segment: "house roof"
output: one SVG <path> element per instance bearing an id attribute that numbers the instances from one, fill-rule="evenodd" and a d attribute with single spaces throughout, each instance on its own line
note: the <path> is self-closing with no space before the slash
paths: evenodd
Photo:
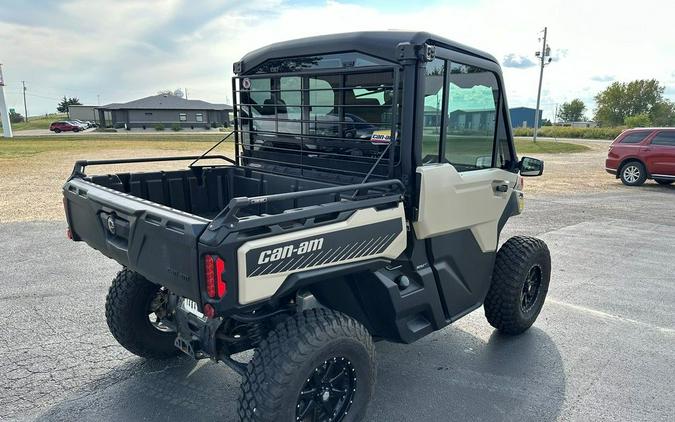
<path id="1" fill-rule="evenodd" d="M 242 73 L 246 73 L 265 61 L 271 59 L 343 52 L 348 51 L 357 51 L 397 63 L 399 57 L 397 45 L 408 42 L 414 45 L 419 45 L 426 43 L 482 58 L 497 63 L 496 59 L 491 55 L 487 53 L 437 35 L 426 32 L 402 31 L 364 31 L 311 37 L 275 43 L 253 51 L 245 55 L 241 60 Z"/>
<path id="2" fill-rule="evenodd" d="M 124 103 L 113 103 L 98 107 L 98 109 L 112 110 L 129 109 L 147 109 L 190 110 L 232 110 L 232 106 L 224 104 L 215 104 L 200 100 L 189 100 L 173 95 L 169 95 L 159 94 Z"/>

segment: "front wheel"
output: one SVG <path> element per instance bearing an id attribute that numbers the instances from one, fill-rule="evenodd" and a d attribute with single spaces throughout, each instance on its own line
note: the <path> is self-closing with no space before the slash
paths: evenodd
<path id="1" fill-rule="evenodd" d="M 519 334 L 527 330 L 535 321 L 543 306 L 548 289 L 551 269 L 550 254 L 547 246 L 542 240 L 530 237 L 517 236 L 510 239 L 502 245 L 497 254 L 491 285 L 484 303 L 484 309 L 487 320 L 494 327 L 506 334 Z"/>
<path id="2" fill-rule="evenodd" d="M 647 173 L 644 165 L 637 161 L 632 161 L 627 163 L 621 168 L 620 177 L 624 185 L 631 186 L 640 186 L 646 181 L 647 177 Z"/>
<path id="3" fill-rule="evenodd" d="M 289 318 L 277 326 L 260 344 L 247 368 L 242 384 L 239 399 L 239 418 L 246 421 L 299 421 L 303 422 L 324 421 L 359 421 L 364 417 L 367 405 L 372 395 L 375 381 L 374 348 L 372 338 L 365 327 L 350 317 L 335 311 L 323 309 L 312 309 Z"/>
<path id="4" fill-rule="evenodd" d="M 665 185 L 669 185 L 675 182 L 674 180 L 664 179 L 655 179 L 655 180 L 658 184 Z"/>
<path id="5" fill-rule="evenodd" d="M 169 294 L 167 290 L 149 281 L 140 275 L 125 268 L 117 274 L 109 290 L 106 300 L 106 319 L 110 331 L 119 344 L 137 356 L 154 359 L 162 359 L 176 356 L 179 351 L 173 344 L 177 334 L 162 323 L 161 319 L 167 315 L 167 305 Z"/>

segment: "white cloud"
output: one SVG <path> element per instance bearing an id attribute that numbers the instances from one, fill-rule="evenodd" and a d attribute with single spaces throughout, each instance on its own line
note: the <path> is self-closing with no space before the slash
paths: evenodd
<path id="1" fill-rule="evenodd" d="M 166 88 L 187 88 L 191 98 L 222 102 L 230 95 L 231 65 L 247 52 L 270 43 L 305 36 L 358 30 L 409 29 L 426 30 L 487 51 L 496 57 L 503 57 L 505 80 L 510 106 L 535 106 L 539 67 L 519 68 L 508 67 L 511 59 L 536 62 L 534 54 L 541 46 L 537 39 L 543 25 L 549 25 L 548 39 L 555 60 L 545 70 L 542 104 L 546 115 L 551 115 L 556 103 L 582 98 L 591 110 L 593 95 L 613 80 L 624 81 L 640 78 L 654 78 L 672 84 L 675 65 L 675 39 L 672 35 L 672 18 L 675 6 L 653 0 L 644 0 L 639 7 L 617 7 L 616 2 L 602 1 L 524 0 L 516 4 L 491 0 L 475 3 L 418 5 L 406 3 L 380 9 L 368 5 L 367 0 L 357 4 L 332 1 L 316 4 L 293 5 L 283 0 L 200 2 L 199 8 L 184 0 L 94 2 L 80 0 L 57 3 L 59 20 L 50 19 L 53 13 L 41 12 L 41 3 L 20 2 L 22 21 L 10 21 L 11 17 L 0 16 L 1 61 L 5 64 L 10 104 L 20 104 L 20 80 L 28 80 L 30 93 L 54 98 L 66 94 L 93 103 L 99 93 L 103 102 L 127 101 Z M 52 110 L 57 101 L 31 97 L 28 108 L 42 112 Z M 649 22 L 649 25 L 621 25 L 622 22 Z"/>

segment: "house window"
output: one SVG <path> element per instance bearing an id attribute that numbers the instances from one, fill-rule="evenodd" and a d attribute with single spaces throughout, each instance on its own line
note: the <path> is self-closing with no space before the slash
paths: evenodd
<path id="1" fill-rule="evenodd" d="M 187 121 L 187 114 L 185 113 L 179 113 L 179 120 L 182 122 Z"/>
<path id="2" fill-rule="evenodd" d="M 201 113 L 196 113 L 196 122 L 203 122 L 203 114 Z"/>
<path id="3" fill-rule="evenodd" d="M 151 116 L 154 114 L 151 112 L 145 112 L 145 116 Z"/>

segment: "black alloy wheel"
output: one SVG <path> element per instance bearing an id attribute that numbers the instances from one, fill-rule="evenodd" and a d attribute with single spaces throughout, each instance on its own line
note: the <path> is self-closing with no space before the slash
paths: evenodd
<path id="1" fill-rule="evenodd" d="M 315 369 L 305 383 L 299 395 L 296 407 L 296 421 L 303 422 L 317 422 L 322 421 L 337 422 L 342 421 L 349 411 L 357 388 L 356 372 L 350 361 L 343 357 L 335 357 L 325 361 Z"/>

